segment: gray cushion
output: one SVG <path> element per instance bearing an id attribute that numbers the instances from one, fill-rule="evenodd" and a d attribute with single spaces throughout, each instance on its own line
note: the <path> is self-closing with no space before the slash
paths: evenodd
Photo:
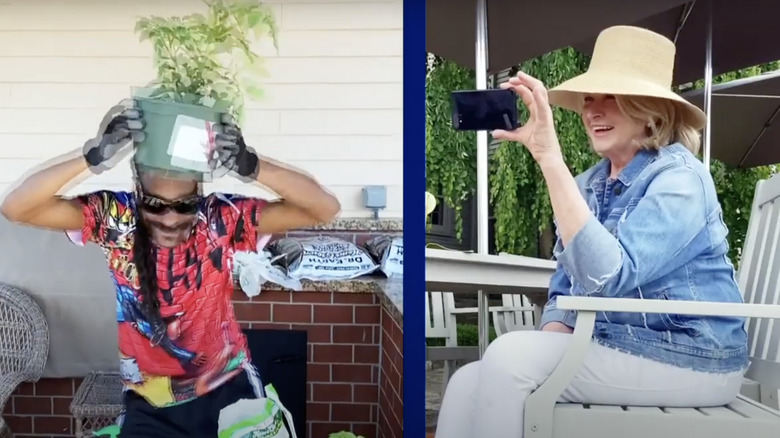
<path id="1" fill-rule="evenodd" d="M 0 282 L 18 287 L 31 295 L 42 308 L 49 325 L 50 335 L 50 345 L 49 356 L 43 377 L 82 377 L 92 370 L 109 371 L 118 369 L 116 306 L 114 287 L 102 251 L 93 243 L 82 248 L 72 243 L 64 233 L 56 232 L 13 224 L 0 215 Z"/>

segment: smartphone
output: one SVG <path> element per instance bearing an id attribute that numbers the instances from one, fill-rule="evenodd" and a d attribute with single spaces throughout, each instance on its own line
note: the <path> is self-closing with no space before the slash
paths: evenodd
<path id="1" fill-rule="evenodd" d="M 456 130 L 467 131 L 496 130 L 494 129 L 513 130 L 519 128 L 517 96 L 514 90 L 494 89 L 486 90 L 472 90 L 456 91 L 451 93 L 453 107 L 452 120 L 453 126 Z"/>

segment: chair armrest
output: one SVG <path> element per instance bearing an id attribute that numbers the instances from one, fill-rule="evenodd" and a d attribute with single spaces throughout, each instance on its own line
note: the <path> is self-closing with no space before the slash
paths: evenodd
<path id="1" fill-rule="evenodd" d="M 597 312 L 662 313 L 707 316 L 726 316 L 780 319 L 780 305 L 773 305 L 746 303 L 734 303 L 618 298 L 558 296 L 557 301 L 557 309 L 578 311 L 572 342 L 559 363 L 546 381 L 527 398 L 525 412 L 525 437 L 530 438 L 552 436 L 553 410 L 560 395 L 580 368 L 590 346 Z"/>
<path id="2" fill-rule="evenodd" d="M 596 312 L 584 312 L 577 315 L 574 331 L 573 338 L 560 361 L 550 375 L 527 399 L 524 414 L 524 438 L 553 437 L 553 413 L 557 400 L 579 370 L 585 358 L 591 343 L 596 317 Z"/>
<path id="3" fill-rule="evenodd" d="M 751 303 L 735 303 L 669 300 L 621 298 L 585 297 L 559 296 L 557 300 L 557 308 L 565 310 L 571 310 L 587 312 L 618 312 L 641 313 L 659 313 L 707 316 L 725 316 L 780 319 L 780 305 L 755 304 Z"/>
<path id="4" fill-rule="evenodd" d="M 488 313 L 503 313 L 523 311 L 532 311 L 535 309 L 531 306 L 493 306 L 488 308 Z M 450 313 L 455 314 L 475 314 L 479 311 L 477 307 L 464 307 L 462 308 L 451 309 Z"/>

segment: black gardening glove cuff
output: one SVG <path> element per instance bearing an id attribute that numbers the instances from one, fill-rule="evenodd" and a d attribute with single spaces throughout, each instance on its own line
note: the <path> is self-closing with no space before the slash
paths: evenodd
<path id="1" fill-rule="evenodd" d="M 93 168 L 97 167 L 102 164 L 105 159 L 102 152 L 100 145 L 96 145 L 88 148 L 84 156 L 89 166 Z"/>
<path id="2" fill-rule="evenodd" d="M 239 136 L 237 142 L 239 149 L 233 169 L 238 175 L 244 178 L 249 178 L 256 179 L 259 168 L 259 159 L 256 153 L 251 148 L 246 145 L 242 136 Z"/>
<path id="3" fill-rule="evenodd" d="M 259 158 L 252 148 L 246 145 L 243 136 L 239 127 L 235 125 L 230 117 L 226 116 L 219 127 L 216 139 L 216 149 L 213 157 L 213 164 L 214 168 L 221 167 L 230 172 L 234 172 L 238 178 L 245 182 L 255 181 L 259 170 Z"/>

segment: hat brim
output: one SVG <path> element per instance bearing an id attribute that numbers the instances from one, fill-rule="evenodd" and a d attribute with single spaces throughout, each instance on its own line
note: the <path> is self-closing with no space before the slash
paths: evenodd
<path id="1" fill-rule="evenodd" d="M 566 81 L 548 91 L 549 104 L 580 113 L 582 108 L 582 94 L 602 94 L 652 97 L 670 100 L 678 106 L 682 112 L 684 121 L 700 131 L 706 124 L 706 115 L 702 110 L 671 90 L 641 79 L 632 77 L 620 77 L 613 74 L 601 74 L 597 72 L 589 71 Z"/>

